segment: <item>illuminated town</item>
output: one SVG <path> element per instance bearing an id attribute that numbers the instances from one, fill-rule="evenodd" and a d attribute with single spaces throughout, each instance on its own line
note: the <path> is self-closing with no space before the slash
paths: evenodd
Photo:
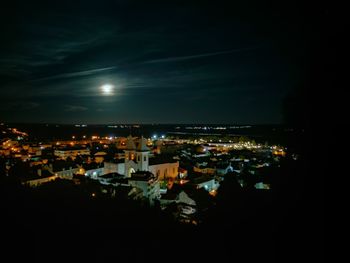
<path id="1" fill-rule="evenodd" d="M 323 3 L 307 6 L 305 2 L 293 1 L 266 2 L 262 1 L 128 1 L 124 0 L 46 1 L 19 1 L 6 1 L 1 7 L 0 24 L 2 40 L 0 44 L 0 216 L 2 224 L 0 258 L 1 262 L 120 262 L 240 262 L 321 262 L 323 247 L 323 186 L 319 170 L 325 170 L 325 150 L 323 139 L 315 141 L 314 137 L 325 129 L 314 129 L 312 121 L 313 113 L 317 111 L 311 102 L 319 101 L 310 88 L 325 85 L 327 93 L 335 84 L 327 80 L 328 41 L 323 38 L 332 27 L 331 8 Z M 325 114 L 322 127 L 333 127 L 333 123 L 328 124 Z"/>
<path id="2" fill-rule="evenodd" d="M 238 182 L 242 188 L 253 187 L 258 190 L 267 191 L 273 188 L 272 173 L 278 170 L 280 159 L 285 157 L 287 150 L 284 146 L 257 143 L 245 136 L 203 135 L 194 135 L 190 138 L 181 138 L 177 136 L 162 134 L 153 134 L 149 138 L 130 135 L 126 137 L 94 135 L 72 135 L 70 140 L 57 140 L 33 141 L 28 133 L 2 123 L 2 136 L 0 152 L 5 176 L 17 180 L 23 187 L 38 188 L 64 181 L 77 185 L 91 184 L 95 186 L 88 194 L 92 198 L 103 196 L 110 198 L 118 198 L 121 193 L 125 193 L 123 197 L 147 206 L 157 206 L 165 213 L 169 213 L 169 207 L 177 206 L 178 213 L 171 212 L 175 220 L 182 223 L 198 225 L 202 221 L 201 214 L 213 204 L 216 196 L 225 177 L 230 177 Z M 197 192 L 207 193 L 207 199 L 213 201 L 205 203 L 208 206 L 198 205 L 202 200 L 196 198 Z M 88 131 L 87 125 L 74 125 Z M 143 129 L 138 124 L 134 129 Z M 224 129 L 221 127 L 215 127 L 211 129 Z M 178 130 L 179 126 L 173 129 Z"/>

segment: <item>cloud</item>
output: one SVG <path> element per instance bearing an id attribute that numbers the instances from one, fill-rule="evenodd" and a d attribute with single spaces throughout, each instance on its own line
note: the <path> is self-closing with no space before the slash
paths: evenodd
<path id="1" fill-rule="evenodd" d="M 67 105 L 66 104 L 65 109 L 64 111 L 69 112 L 79 112 L 88 110 L 88 108 L 86 107 L 75 105 Z"/>
<path id="2" fill-rule="evenodd" d="M 13 102 L 5 104 L 2 104 L 1 108 L 2 110 L 15 111 L 20 111 L 31 110 L 39 107 L 40 105 L 39 103 L 33 102 L 28 101 L 30 102 L 18 101 L 20 102 Z"/>
<path id="3" fill-rule="evenodd" d="M 183 61 L 187 60 L 200 58 L 205 57 L 215 56 L 220 55 L 238 52 L 246 51 L 256 49 L 256 47 L 251 47 L 249 48 L 243 48 L 235 49 L 224 51 L 214 52 L 201 54 L 186 56 L 171 57 L 159 59 L 151 60 L 143 62 L 142 64 L 149 64 L 155 63 L 172 62 Z"/>
<path id="4" fill-rule="evenodd" d="M 107 67 L 105 68 L 101 68 L 89 70 L 81 71 L 77 72 L 65 73 L 47 77 L 33 80 L 34 81 L 39 81 L 50 80 L 59 79 L 76 77 L 87 76 L 111 70 L 117 67 Z"/>

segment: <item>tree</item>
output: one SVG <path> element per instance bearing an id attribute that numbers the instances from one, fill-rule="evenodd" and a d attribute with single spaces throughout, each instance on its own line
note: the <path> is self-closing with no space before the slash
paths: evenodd
<path id="1" fill-rule="evenodd" d="M 0 178 L 2 178 L 6 176 L 6 162 L 4 158 L 0 158 Z"/>
<path id="2" fill-rule="evenodd" d="M 224 176 L 224 180 L 220 183 L 220 187 L 219 187 L 217 196 L 216 197 L 218 201 L 219 202 L 223 204 L 235 200 L 241 192 L 242 188 L 238 182 L 237 177 L 234 172 L 230 172 L 232 173 L 228 173 Z"/>

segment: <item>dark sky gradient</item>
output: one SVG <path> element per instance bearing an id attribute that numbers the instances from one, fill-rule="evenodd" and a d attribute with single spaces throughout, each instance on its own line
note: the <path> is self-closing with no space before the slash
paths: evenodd
<path id="1" fill-rule="evenodd" d="M 35 1 L 23 1 L 1 9 L 0 17 L 2 40 L 0 46 L 0 120 L 17 122 L 102 123 L 222 123 L 262 124 L 282 122 L 281 106 L 284 98 L 304 80 L 307 56 L 308 34 L 312 29 L 305 19 L 305 10 L 302 5 L 293 1 L 271 4 L 247 1 L 195 1 L 86 1 L 49 1 L 42 3 Z M 113 96 L 102 96 L 99 87 L 106 83 L 114 84 L 116 88 Z"/>

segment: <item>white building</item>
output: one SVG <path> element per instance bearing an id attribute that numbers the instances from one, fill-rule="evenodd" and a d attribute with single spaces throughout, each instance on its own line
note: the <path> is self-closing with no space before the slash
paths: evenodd
<path id="1" fill-rule="evenodd" d="M 82 168 L 79 169 L 79 174 L 84 174 L 84 175 L 93 179 L 98 179 L 99 176 L 105 174 L 104 172 L 104 168 L 98 168 L 86 170 Z"/>
<path id="2" fill-rule="evenodd" d="M 54 155 L 63 159 L 68 159 L 66 158 L 70 157 L 73 159 L 74 159 L 79 155 L 90 155 L 90 150 L 85 148 L 81 148 L 77 149 L 73 148 L 66 148 L 64 149 L 58 149 L 54 151 Z"/>
<path id="3" fill-rule="evenodd" d="M 48 175 L 50 176 L 46 176 L 38 178 L 28 180 L 22 183 L 23 185 L 27 185 L 31 187 L 36 187 L 42 184 L 50 182 L 55 180 L 60 177 L 57 175 Z"/>
<path id="4" fill-rule="evenodd" d="M 114 173 L 125 174 L 125 165 L 124 160 L 120 161 L 118 159 L 118 162 L 104 162 L 103 173 L 103 174 Z"/>
<path id="5" fill-rule="evenodd" d="M 147 146 L 147 140 L 142 137 L 137 141 L 137 147 L 131 135 L 127 139 L 125 150 L 125 157 L 124 162 L 119 162 L 115 163 L 107 162 L 104 163 L 104 173 L 116 173 L 123 174 L 130 179 L 132 173 L 139 171 L 148 171 L 152 173 L 157 176 L 159 180 L 176 179 L 179 173 L 179 162 L 176 160 L 162 160 L 155 157 L 150 159 L 150 150 Z"/>
<path id="6" fill-rule="evenodd" d="M 117 182 L 118 180 L 112 176 L 107 176 L 114 174 L 124 175 L 124 180 L 126 180 L 128 185 L 141 190 L 144 198 L 148 199 L 151 205 L 153 205 L 155 200 L 160 199 L 160 185 L 159 180 L 163 180 L 176 179 L 178 175 L 179 162 L 174 160 L 165 161 L 160 159 L 150 158 L 150 150 L 147 146 L 147 140 L 142 137 L 134 142 L 133 138 L 130 135 L 127 139 L 125 149 L 124 148 L 125 156 L 124 161 L 119 159 L 114 162 L 104 162 L 103 173 L 97 176 L 92 174 L 90 178 L 98 179 L 103 184 L 112 185 L 116 186 L 122 184 Z"/>
<path id="7" fill-rule="evenodd" d="M 139 172 L 132 173 L 130 178 L 128 180 L 130 186 L 136 187 L 142 190 L 143 194 L 144 197 L 148 199 L 151 205 L 153 205 L 155 200 L 159 200 L 161 196 L 160 193 L 160 185 L 158 180 L 156 176 L 150 172 L 146 171 L 137 171 Z"/>
<path id="8" fill-rule="evenodd" d="M 203 188 L 209 192 L 217 190 L 219 186 L 219 183 L 215 181 L 215 179 L 208 176 L 203 175 L 203 176 L 193 179 L 193 183 L 197 188 L 198 189 Z"/>
<path id="9" fill-rule="evenodd" d="M 79 168 L 72 168 L 66 169 L 62 168 L 64 169 L 60 171 L 56 171 L 54 174 L 59 177 L 63 179 L 73 179 L 74 174 L 77 174 L 79 170 Z"/>

